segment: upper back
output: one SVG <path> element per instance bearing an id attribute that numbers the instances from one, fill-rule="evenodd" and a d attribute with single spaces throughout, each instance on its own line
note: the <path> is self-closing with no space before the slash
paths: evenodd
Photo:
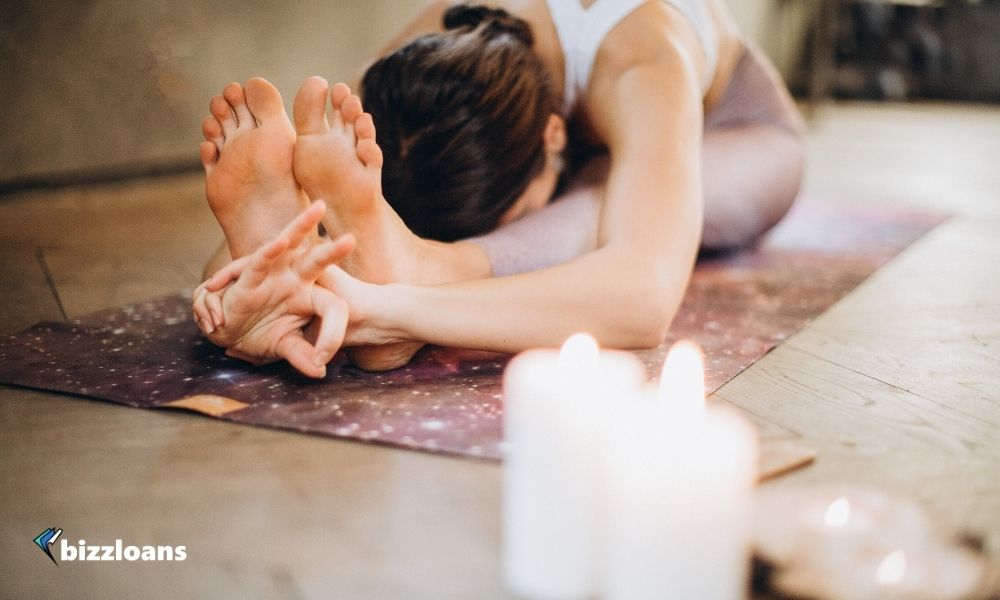
<path id="1" fill-rule="evenodd" d="M 577 103 L 587 90 L 599 51 L 611 31 L 649 0 L 593 0 L 586 6 L 575 0 L 545 0 L 558 36 L 564 59 L 564 113 L 568 115 L 572 113 Z M 713 79 L 719 51 L 719 36 L 707 3 L 703 0 L 661 0 L 677 9 L 687 20 L 697 36 L 704 54 L 704 65 L 702 81 L 703 92 L 707 91 Z"/>

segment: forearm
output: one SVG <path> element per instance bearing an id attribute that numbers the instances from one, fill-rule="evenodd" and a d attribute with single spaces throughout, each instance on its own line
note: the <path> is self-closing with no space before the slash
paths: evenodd
<path id="1" fill-rule="evenodd" d="M 383 331 L 391 339 L 419 340 L 440 345 L 513 352 L 533 347 L 557 346 L 574 332 L 586 331 L 595 336 L 602 345 L 620 348 L 653 347 L 661 342 L 681 300 L 692 264 L 676 264 L 666 271 L 656 261 L 639 258 L 629 251 L 616 248 L 604 248 L 557 267 L 510 277 L 432 286 L 389 285 L 381 290 L 368 326 Z"/>

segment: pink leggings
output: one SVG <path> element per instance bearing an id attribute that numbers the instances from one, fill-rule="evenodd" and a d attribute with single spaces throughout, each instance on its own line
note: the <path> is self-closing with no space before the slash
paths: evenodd
<path id="1" fill-rule="evenodd" d="M 723 96 L 705 116 L 702 163 L 704 199 L 704 223 L 702 247 L 715 250 L 733 248 L 752 243 L 777 223 L 787 212 L 798 194 L 804 170 L 804 124 L 791 97 L 773 66 L 755 45 L 747 44 Z M 602 169 L 588 166 L 571 183 L 565 193 L 541 210 L 470 241 L 480 246 L 487 253 L 495 277 L 536 270 L 561 263 L 596 248 L 603 178 Z"/>

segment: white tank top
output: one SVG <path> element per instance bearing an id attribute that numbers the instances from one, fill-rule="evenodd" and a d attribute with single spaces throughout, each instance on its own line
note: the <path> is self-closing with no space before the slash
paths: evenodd
<path id="1" fill-rule="evenodd" d="M 564 115 L 569 116 L 587 87 L 599 47 L 612 29 L 632 12 L 649 0 L 597 0 L 586 10 L 578 0 L 546 0 L 550 13 L 555 25 L 564 54 L 565 68 Z M 714 25 L 710 10 L 705 0 L 662 0 L 680 10 L 690 21 L 700 40 L 705 52 L 707 72 L 702 88 L 703 95 L 710 85 L 714 75 L 719 49 L 718 33 Z"/>

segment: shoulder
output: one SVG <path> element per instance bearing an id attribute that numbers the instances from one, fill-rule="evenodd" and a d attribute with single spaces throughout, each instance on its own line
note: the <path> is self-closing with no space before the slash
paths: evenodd
<path id="1" fill-rule="evenodd" d="M 596 54 L 592 83 L 610 79 L 636 65 L 664 61 L 675 61 L 679 59 L 689 63 L 697 72 L 704 68 L 703 51 L 697 34 L 686 17 L 678 10 L 666 2 L 649 0 L 627 16 L 606 36 Z"/>
<path id="2" fill-rule="evenodd" d="M 596 135 L 609 145 L 629 131 L 622 131 L 623 119 L 634 124 L 628 113 L 673 112 L 673 117 L 689 122 L 697 121 L 700 127 L 702 104 L 701 81 L 704 59 L 699 40 L 683 16 L 664 2 L 647 2 L 631 14 L 610 32 L 598 52 L 592 76 L 584 98 L 585 118 Z"/>

